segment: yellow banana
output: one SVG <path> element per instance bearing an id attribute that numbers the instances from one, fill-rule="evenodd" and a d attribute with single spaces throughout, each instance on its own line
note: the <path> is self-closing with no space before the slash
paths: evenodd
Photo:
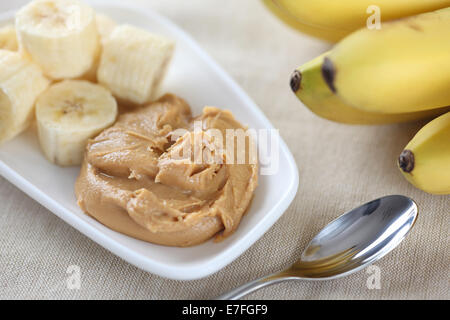
<path id="1" fill-rule="evenodd" d="M 381 30 L 374 30 L 362 29 L 348 36 L 332 49 L 330 53 L 324 61 L 322 68 L 323 76 L 331 90 L 335 92 L 340 98 L 348 104 L 367 111 L 389 113 L 400 113 L 418 111 L 441 107 L 450 105 L 450 92 L 449 88 L 450 78 L 450 7 L 445 9 L 419 15 L 392 22 L 384 23 Z"/>
<path id="2" fill-rule="evenodd" d="M 450 107 L 441 108 L 417 112 L 394 114 L 388 114 L 369 112 L 356 108 L 346 104 L 329 89 L 321 74 L 321 68 L 324 58 L 329 53 L 327 52 L 307 63 L 295 70 L 291 78 L 291 88 L 302 102 L 307 107 L 315 114 L 323 118 L 337 122 L 351 124 L 382 124 L 406 122 L 429 118 L 450 111 Z"/>
<path id="3" fill-rule="evenodd" d="M 381 21 L 388 21 L 444 8 L 450 6 L 450 0 L 366 0 L 342 0 L 338 1 L 322 0 L 272 0 L 272 3 L 277 6 L 279 10 L 284 12 L 300 23 L 311 27 L 335 30 L 344 36 L 365 26 L 372 13 L 371 8 L 376 5 L 379 9 L 380 17 Z"/>
<path id="4" fill-rule="evenodd" d="M 273 0 L 262 0 L 266 7 L 277 17 L 286 24 L 291 27 L 301 32 L 333 43 L 338 41 L 347 35 L 347 32 L 336 29 L 320 27 L 316 27 L 303 23 L 298 20 L 288 12 L 279 7 Z"/>
<path id="5" fill-rule="evenodd" d="M 401 171 L 408 181 L 418 188 L 429 193 L 436 194 L 450 194 L 450 111 L 432 121 L 422 128 L 409 143 L 401 154 L 398 163 Z"/>

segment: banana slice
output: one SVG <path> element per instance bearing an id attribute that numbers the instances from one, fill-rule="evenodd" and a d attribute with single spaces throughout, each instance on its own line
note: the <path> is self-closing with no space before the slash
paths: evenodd
<path id="1" fill-rule="evenodd" d="M 18 49 L 18 43 L 17 39 L 16 32 L 14 25 L 7 25 L 5 26 L 0 28 L 0 49 L 8 50 L 13 51 L 17 51 Z"/>
<path id="2" fill-rule="evenodd" d="M 29 53 L 32 59 L 43 68 L 44 74 L 53 79 L 73 78 L 81 76 L 91 68 L 99 49 L 99 38 L 97 30 L 94 11 L 89 7 L 74 0 L 34 0 L 20 10 L 16 16 L 16 25 L 19 41 L 19 47 Z"/>
<path id="3" fill-rule="evenodd" d="M 0 143 L 11 139 L 20 133 L 28 127 L 33 117 L 34 105 L 37 97 L 47 88 L 49 81 L 44 77 L 40 68 L 23 56 L 17 52 L 4 50 L 0 50 Z"/>
<path id="4" fill-rule="evenodd" d="M 115 21 L 105 14 L 97 13 L 96 16 L 96 24 L 98 32 L 102 41 L 110 36 L 113 31 L 117 25 Z"/>
<path id="5" fill-rule="evenodd" d="M 81 164 L 87 140 L 95 136 L 104 129 L 114 123 L 117 115 L 117 103 L 109 91 L 103 87 L 86 81 L 78 80 L 66 80 L 53 85 L 40 96 L 36 103 L 36 116 L 38 127 L 38 134 L 41 147 L 49 161 L 62 166 L 69 166 Z"/>
<path id="6" fill-rule="evenodd" d="M 97 13 L 96 16 L 96 22 L 97 28 L 100 38 L 102 44 L 110 35 L 116 26 L 116 22 L 106 15 Z M 100 61 L 101 51 L 100 49 L 97 55 L 92 66 L 84 75 L 80 77 L 80 79 L 89 81 L 93 82 L 97 82 L 97 72 Z"/>
<path id="7" fill-rule="evenodd" d="M 167 39 L 150 33 L 138 28 L 126 25 L 121 25 L 116 27 L 110 36 L 103 42 L 103 50 L 100 61 L 100 65 L 97 74 L 98 81 L 110 89 L 115 96 L 123 100 L 136 104 L 143 104 L 148 102 L 155 98 L 155 96 L 164 77 L 174 50 L 174 43 Z"/>

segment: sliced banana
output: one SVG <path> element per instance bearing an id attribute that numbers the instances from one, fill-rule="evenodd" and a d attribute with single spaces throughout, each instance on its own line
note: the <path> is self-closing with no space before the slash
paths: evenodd
<path id="1" fill-rule="evenodd" d="M 106 15 L 97 13 L 96 16 L 96 23 L 101 42 L 101 44 L 108 38 L 116 26 L 116 22 Z M 100 49 L 95 59 L 93 64 L 89 70 L 85 74 L 80 77 L 80 79 L 89 81 L 93 82 L 97 82 L 97 72 L 100 61 L 101 51 Z"/>
<path id="2" fill-rule="evenodd" d="M 114 95 L 122 100 L 128 101 L 137 104 L 143 104 L 152 100 L 155 96 L 164 77 L 174 50 L 174 43 L 166 38 L 154 35 L 144 30 L 134 27 L 126 25 L 120 25 L 115 28 L 110 36 L 104 41 L 100 64 L 97 74 L 98 81 L 111 90 Z"/>
<path id="3" fill-rule="evenodd" d="M 16 32 L 14 25 L 7 25 L 5 26 L 0 28 L 0 49 L 8 50 L 13 51 L 17 51 L 18 49 L 18 43 L 17 39 Z"/>
<path id="4" fill-rule="evenodd" d="M 117 103 L 109 91 L 103 87 L 86 81 L 78 80 L 66 80 L 50 86 L 38 99 L 36 103 L 36 116 L 38 127 L 38 134 L 41 147 L 49 161 L 62 166 L 69 166 L 81 164 L 87 140 L 95 136 L 104 129 L 114 123 L 117 115 Z"/>
<path id="5" fill-rule="evenodd" d="M 16 25 L 19 41 L 19 47 L 27 52 L 36 63 L 42 67 L 45 74 L 52 79 L 74 78 L 82 75 L 90 69 L 98 53 L 99 47 L 99 38 L 96 25 L 95 14 L 91 8 L 75 0 L 34 0 L 20 10 L 16 16 Z"/>
<path id="6" fill-rule="evenodd" d="M 110 36 L 113 31 L 117 25 L 117 24 L 113 19 L 106 15 L 101 13 L 97 13 L 96 16 L 96 23 L 98 32 L 102 41 Z"/>
<path id="7" fill-rule="evenodd" d="M 37 97 L 47 88 L 49 81 L 44 77 L 40 68 L 23 56 L 17 52 L 4 50 L 0 50 L 0 143 L 13 138 L 27 128 L 33 118 L 34 105 Z"/>

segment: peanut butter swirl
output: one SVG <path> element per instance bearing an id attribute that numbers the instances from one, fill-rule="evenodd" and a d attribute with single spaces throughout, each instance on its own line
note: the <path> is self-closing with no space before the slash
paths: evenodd
<path id="1" fill-rule="evenodd" d="M 111 229 L 145 241 L 170 246 L 189 246 L 201 243 L 216 235 L 220 237 L 228 236 L 237 228 L 252 199 L 257 183 L 258 164 L 248 162 L 242 164 L 230 163 L 230 153 L 225 150 L 226 142 L 220 143 L 208 133 L 210 129 L 216 129 L 226 137 L 226 129 L 244 129 L 229 111 L 224 111 L 214 107 L 205 107 L 201 115 L 194 118 L 187 103 L 176 95 L 168 94 L 157 101 L 143 108 L 121 115 L 115 125 L 105 130 L 88 143 L 80 175 L 77 180 L 75 190 L 79 205 L 84 211 Z M 194 145 L 195 140 L 203 142 L 200 148 Z M 248 153 L 250 143 L 246 143 L 244 150 Z M 239 152 L 237 143 L 232 151 Z M 200 123 L 200 130 L 195 130 L 195 125 Z M 209 146 L 208 152 L 204 152 L 205 146 Z M 187 150 L 191 150 L 188 157 L 185 152 Z M 200 153 L 202 161 L 198 161 Z"/>

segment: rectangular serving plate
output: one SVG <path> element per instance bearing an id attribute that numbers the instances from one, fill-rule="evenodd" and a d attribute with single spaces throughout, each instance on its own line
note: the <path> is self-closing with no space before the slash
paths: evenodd
<path id="1" fill-rule="evenodd" d="M 170 279 L 187 280 L 202 278 L 220 270 L 239 256 L 260 238 L 281 216 L 294 198 L 298 187 L 298 170 L 292 156 L 281 137 L 279 143 L 279 168 L 275 175 L 260 175 L 259 183 L 250 210 L 243 218 L 237 231 L 222 242 L 215 243 L 211 240 L 203 244 L 187 248 L 179 248 L 157 245 L 134 239 L 109 229 L 83 213 L 77 205 L 74 193 L 74 184 L 79 172 L 79 167 L 62 168 L 50 163 L 45 159 L 40 150 L 35 128 L 30 128 L 26 132 L 0 147 L 0 174 L 32 198 L 40 203 L 59 217 L 97 243 L 128 262 L 144 270 Z M 121 2 L 96 0 L 86 2 L 92 5 L 96 11 L 107 14 L 119 23 L 131 24 L 168 37 L 176 41 L 176 52 L 162 91 L 174 93 L 186 99 L 191 106 L 194 114 L 199 114 L 204 105 L 211 105 L 231 110 L 241 122 L 255 129 L 274 129 L 270 122 L 242 89 L 181 29 L 158 13 Z M 0 24 L 12 20 L 15 12 L 0 14 Z"/>

